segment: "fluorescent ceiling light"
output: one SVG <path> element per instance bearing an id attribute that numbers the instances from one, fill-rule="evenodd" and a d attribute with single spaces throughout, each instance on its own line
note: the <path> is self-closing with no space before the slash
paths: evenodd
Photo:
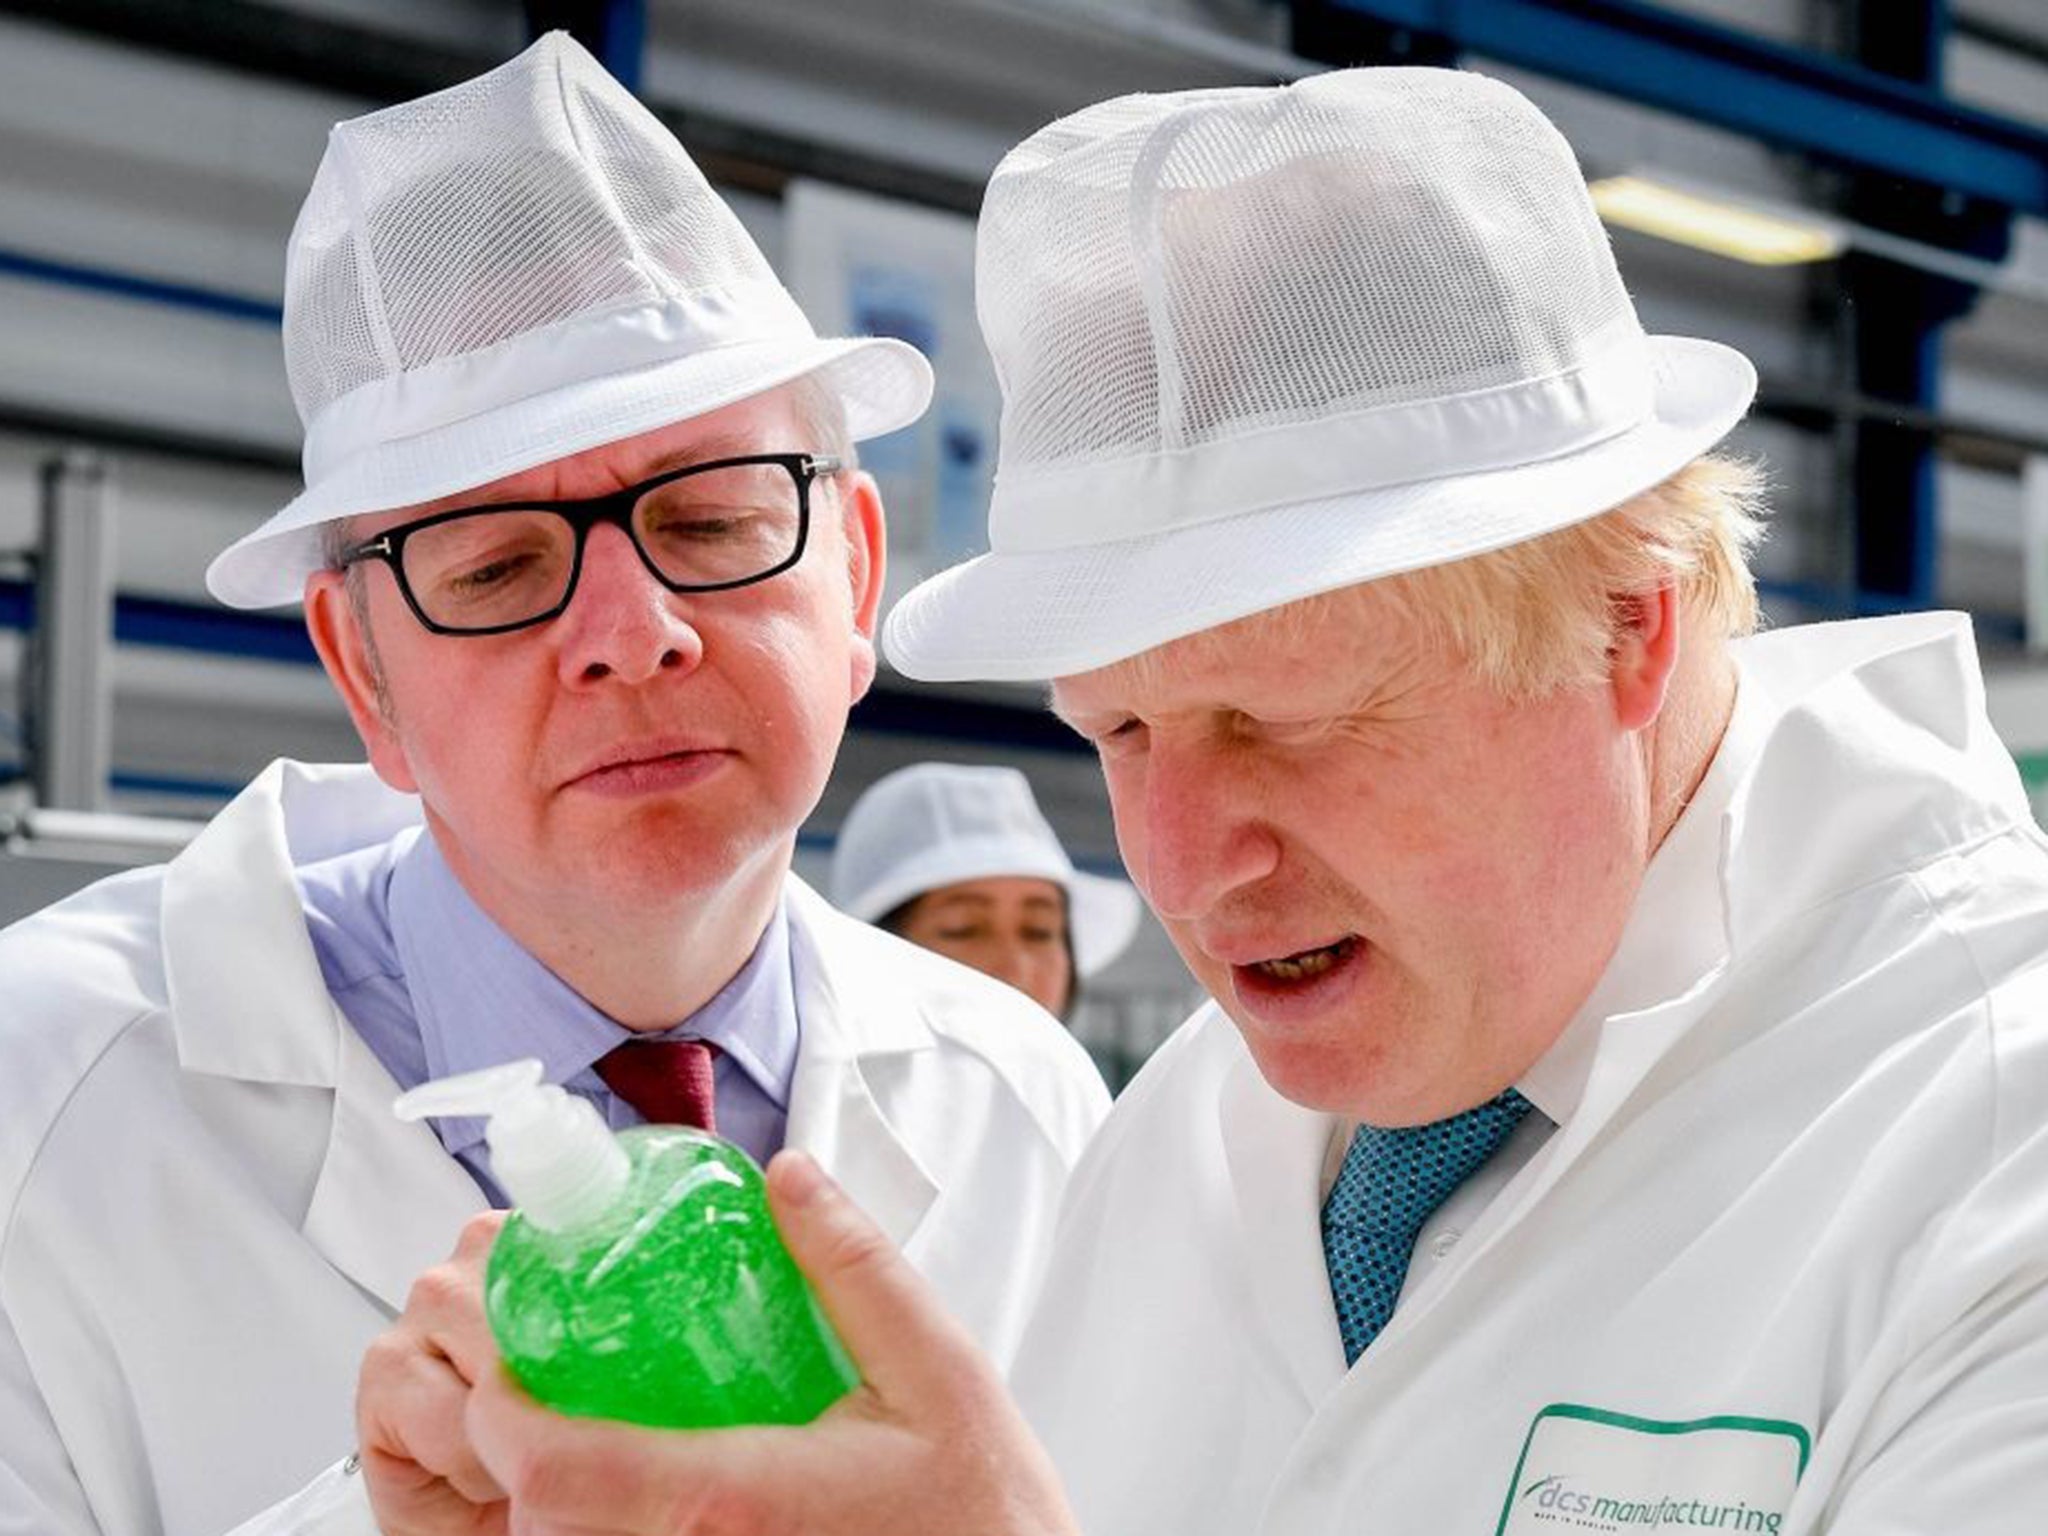
<path id="1" fill-rule="evenodd" d="M 1755 265 L 1781 265 L 1822 261 L 1837 257 L 1845 246 L 1841 232 L 1826 223 L 1798 219 L 1683 190 L 1636 176 L 1617 176 L 1594 181 L 1589 188 L 1594 204 L 1604 222 Z"/>

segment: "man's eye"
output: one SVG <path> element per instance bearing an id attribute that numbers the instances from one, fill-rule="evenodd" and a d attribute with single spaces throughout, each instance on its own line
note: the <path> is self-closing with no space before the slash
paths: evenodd
<path id="1" fill-rule="evenodd" d="M 1094 742 L 1098 749 L 1127 748 L 1142 741 L 1145 728 L 1142 721 L 1133 718 L 1121 721 L 1095 733 Z"/>
<path id="2" fill-rule="evenodd" d="M 737 510 L 702 508 L 666 513 L 651 523 L 650 532 L 657 539 L 675 542 L 701 542 L 730 540 L 744 535 L 755 520 L 751 514 Z"/>
<path id="3" fill-rule="evenodd" d="M 1262 734 L 1272 741 L 1281 744 L 1298 744 L 1312 742 L 1328 734 L 1330 722 L 1322 720 L 1310 721 L 1289 721 L 1265 724 L 1262 729 Z"/>
<path id="4" fill-rule="evenodd" d="M 455 573 L 447 583 L 450 590 L 458 595 L 481 593 L 512 581 L 532 568 L 534 561 L 531 555 L 521 554 L 497 558 Z"/>

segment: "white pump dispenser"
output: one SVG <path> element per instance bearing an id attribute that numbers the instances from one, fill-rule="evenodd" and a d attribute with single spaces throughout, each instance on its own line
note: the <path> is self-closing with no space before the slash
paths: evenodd
<path id="1" fill-rule="evenodd" d="M 393 1105 L 398 1118 L 410 1121 L 443 1116 L 487 1116 L 492 1173 L 534 1227 L 560 1232 L 596 1220 L 621 1196 L 630 1178 L 630 1158 L 591 1103 L 543 1081 L 545 1069 L 538 1059 L 529 1058 L 426 1083 L 404 1093 Z"/>

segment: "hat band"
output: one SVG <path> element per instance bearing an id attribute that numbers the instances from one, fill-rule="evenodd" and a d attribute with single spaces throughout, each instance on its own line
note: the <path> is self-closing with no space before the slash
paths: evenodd
<path id="1" fill-rule="evenodd" d="M 517 334 L 482 350 L 454 355 L 359 386 L 329 403 L 307 424 L 303 456 L 304 477 L 311 487 L 356 453 L 467 420 L 564 387 L 674 361 L 682 356 L 753 342 L 815 340 L 815 334 L 799 308 L 778 282 L 732 284 L 664 300 L 577 316 L 550 326 Z"/>
<path id="2" fill-rule="evenodd" d="M 1580 451 L 1629 430 L 1652 415 L 1655 377 L 1646 339 L 1637 331 L 1589 363 L 1549 377 L 1453 396 L 1294 423 L 1180 449 L 1166 449 L 1111 459 L 997 473 L 990 514 L 990 548 L 1001 554 L 1044 552 L 1114 543 L 1271 508 L 1430 480 L 1521 467 Z"/>

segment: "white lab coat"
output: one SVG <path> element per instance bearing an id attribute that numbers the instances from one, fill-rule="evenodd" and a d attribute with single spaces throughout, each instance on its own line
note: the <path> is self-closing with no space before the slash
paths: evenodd
<path id="1" fill-rule="evenodd" d="M 483 1196 L 427 1128 L 391 1116 L 396 1087 L 326 994 L 304 924 L 291 866 L 386 838 L 417 819 L 416 802 L 384 791 L 365 770 L 278 764 L 268 770 L 167 867 L 118 875 L 0 935 L 0 1532 L 219 1535 L 320 1476 L 307 1494 L 260 1526 L 339 1529 L 362 1523 L 358 1481 L 331 1467 L 351 1450 L 354 1383 L 363 1348 L 403 1304 L 414 1275 L 444 1258 Z M 1047 1248 L 1057 1199 L 1073 1162 L 1108 1105 L 1099 1077 L 1071 1036 L 1018 993 L 835 912 L 793 877 L 788 888 L 792 941 L 804 950 L 803 1030 L 786 1137 L 828 1167 L 999 1358 L 1011 1351 Z"/>
<path id="2" fill-rule="evenodd" d="M 1867 1536 L 2035 1536 L 2048 1527 L 2048 857 L 2012 765 L 1989 728 L 1967 623 L 1944 614 L 1769 633 L 1738 648 L 1754 753 L 1719 824 L 1718 959 L 1687 989 L 1560 1039 L 1584 1085 L 1575 1109 L 1419 1283 L 1353 1369 L 1344 1365 L 1319 1241 L 1320 1175 L 1335 1122 L 1285 1101 L 1263 1081 L 1228 1019 L 1212 1007 L 1194 1016 L 1126 1092 L 1073 1179 L 1044 1290 L 1013 1377 L 1091 1536 L 1293 1536 L 1727 1530 Z"/>

